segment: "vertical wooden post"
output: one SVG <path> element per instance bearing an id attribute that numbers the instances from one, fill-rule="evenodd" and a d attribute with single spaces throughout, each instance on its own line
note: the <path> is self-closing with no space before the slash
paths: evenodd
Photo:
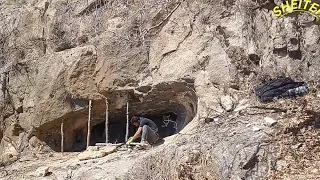
<path id="1" fill-rule="evenodd" d="M 106 105 L 106 114 L 105 129 L 105 135 L 106 139 L 105 143 L 108 143 L 108 102 L 107 98 L 105 99 Z"/>
<path id="2" fill-rule="evenodd" d="M 87 149 L 89 147 L 90 143 L 91 128 L 91 103 L 92 103 L 90 99 L 89 101 L 89 109 L 88 120 L 88 124 L 87 139 Z"/>
<path id="3" fill-rule="evenodd" d="M 127 141 L 129 137 L 129 102 L 127 102 L 127 107 L 126 111 L 127 109 L 126 114 L 127 121 L 126 128 L 126 134 L 125 141 Z"/>
<path id="4" fill-rule="evenodd" d="M 62 118 L 61 127 L 61 151 L 63 154 L 64 150 L 64 123 Z"/>

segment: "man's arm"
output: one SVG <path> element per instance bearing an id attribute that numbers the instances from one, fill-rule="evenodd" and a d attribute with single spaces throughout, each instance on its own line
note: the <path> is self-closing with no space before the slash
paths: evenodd
<path id="1" fill-rule="evenodd" d="M 139 127 L 138 129 L 132 138 L 134 140 L 140 137 L 141 136 L 142 128 L 143 127 Z"/>

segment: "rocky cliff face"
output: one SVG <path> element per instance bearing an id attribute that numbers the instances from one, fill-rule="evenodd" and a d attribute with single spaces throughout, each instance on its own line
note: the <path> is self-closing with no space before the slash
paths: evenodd
<path id="1" fill-rule="evenodd" d="M 130 114 L 140 114 L 154 116 L 170 112 L 176 114 L 179 132 L 190 122 L 201 122 L 202 117 L 211 117 L 241 107 L 246 100 L 252 98 L 252 90 L 255 85 L 268 79 L 280 76 L 289 76 L 295 79 L 308 82 L 311 88 L 318 88 L 320 63 L 320 29 L 313 17 L 305 14 L 293 14 L 282 19 L 276 19 L 271 11 L 277 2 L 269 1 L 234 0 L 166 1 L 150 0 L 146 1 L 62 0 L 2 0 L 0 4 L 0 46 L 1 78 L 0 107 L 1 115 L 0 138 L 2 138 L 0 152 L 5 154 L 10 148 L 14 157 L 19 155 L 30 146 L 29 139 L 37 139 L 57 151 L 60 147 L 60 122 L 64 122 L 66 128 L 66 150 L 74 150 L 75 143 L 84 144 L 88 114 L 88 100 L 93 100 L 93 125 L 103 122 L 105 115 L 105 97 L 109 102 L 110 123 L 125 124 L 125 116 L 126 102 L 130 103 Z M 252 141 L 260 139 L 262 135 L 253 136 L 247 133 L 243 138 L 248 137 Z M 222 173 L 221 177 L 229 177 L 229 173 Z M 204 178 L 206 174 L 197 177 Z"/>

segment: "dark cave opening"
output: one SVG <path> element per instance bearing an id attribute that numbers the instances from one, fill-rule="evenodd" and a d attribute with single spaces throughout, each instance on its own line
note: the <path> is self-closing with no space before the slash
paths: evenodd
<path id="1" fill-rule="evenodd" d="M 64 151 L 77 152 L 85 150 L 87 145 L 88 121 L 89 112 L 88 99 L 92 99 L 91 112 L 91 125 L 90 146 L 100 143 L 105 143 L 105 119 L 107 111 L 108 113 L 108 143 L 125 143 L 125 138 L 127 117 L 126 119 L 127 108 L 128 106 L 129 118 L 135 115 L 148 118 L 154 121 L 158 127 L 158 134 L 161 139 L 175 134 L 179 132 L 194 118 L 197 111 L 197 98 L 192 85 L 185 82 L 166 82 L 151 86 L 142 86 L 134 90 L 117 90 L 105 92 L 102 96 L 107 97 L 108 108 L 106 112 L 106 100 L 104 97 L 91 95 L 85 98 L 69 99 L 71 111 L 56 120 L 44 124 L 34 133 L 38 138 L 43 141 L 54 151 L 60 151 L 62 139 L 61 130 L 62 121 L 64 129 Z M 129 129 L 129 136 L 133 136 L 137 128 L 130 124 Z M 139 142 L 138 138 L 135 142 Z"/>
<path id="2" fill-rule="evenodd" d="M 126 126 L 126 122 L 127 121 L 122 121 L 126 118 L 124 116 L 122 120 L 118 122 L 110 122 L 108 125 L 108 139 L 109 137 L 108 143 L 121 143 L 125 142 Z M 94 145 L 97 143 L 105 143 L 106 136 L 105 135 L 105 122 L 102 122 L 92 127 L 91 131 L 90 144 L 90 145 Z"/>
<path id="3" fill-rule="evenodd" d="M 78 129 L 73 132 L 75 132 L 74 135 L 74 140 L 72 146 L 72 151 L 76 152 L 80 152 L 86 149 L 86 134 L 80 129 Z"/>
<path id="4" fill-rule="evenodd" d="M 172 112 L 167 112 L 169 113 L 151 115 L 147 115 L 143 116 L 154 121 L 156 124 L 158 128 L 158 133 L 160 138 L 164 138 L 172 135 L 177 133 L 178 129 L 176 128 L 178 127 L 177 124 L 176 119 L 177 121 L 177 116 L 176 114 Z"/>
<path id="5" fill-rule="evenodd" d="M 178 116 L 175 113 L 171 112 L 165 112 L 167 113 L 151 114 L 141 115 L 141 117 L 144 117 L 150 119 L 155 122 L 158 127 L 158 132 L 160 139 L 170 136 L 177 133 L 178 131 L 178 125 L 176 121 Z M 112 121 L 112 119 L 109 120 L 111 121 L 108 125 L 108 132 L 109 143 L 121 143 L 125 142 L 126 126 L 126 117 L 124 116 L 122 117 L 116 117 L 117 121 Z M 106 138 L 105 133 L 105 122 L 101 122 L 93 126 L 91 130 L 90 145 L 94 145 L 97 143 L 104 143 Z M 129 129 L 129 136 L 133 136 L 137 128 L 130 124 Z"/>

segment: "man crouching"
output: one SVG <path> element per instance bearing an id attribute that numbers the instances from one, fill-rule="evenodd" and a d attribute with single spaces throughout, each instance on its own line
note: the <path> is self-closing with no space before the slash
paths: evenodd
<path id="1" fill-rule="evenodd" d="M 132 124 L 137 127 L 139 127 L 134 136 L 130 137 L 126 144 L 129 144 L 141 136 L 141 146 L 146 148 L 151 146 L 150 144 L 156 143 L 159 139 L 158 133 L 158 128 L 156 124 L 151 120 L 147 118 L 135 116 L 134 115 L 131 119 L 131 124 Z"/>

